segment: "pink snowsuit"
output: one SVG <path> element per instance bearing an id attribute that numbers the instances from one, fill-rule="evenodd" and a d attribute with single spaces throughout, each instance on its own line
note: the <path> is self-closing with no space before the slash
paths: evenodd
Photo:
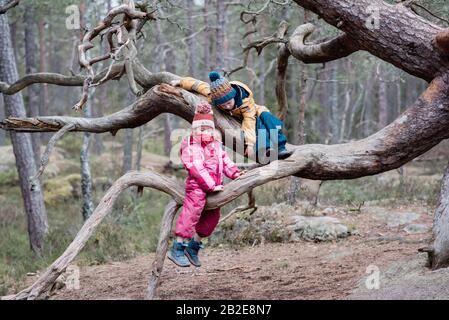
<path id="1" fill-rule="evenodd" d="M 190 135 L 182 141 L 181 148 L 181 161 L 188 172 L 188 176 L 186 180 L 186 195 L 183 204 L 183 208 L 176 224 L 175 235 L 188 239 L 192 238 L 195 232 L 202 238 L 210 236 L 218 223 L 220 216 L 220 209 L 206 210 L 203 211 L 206 201 L 207 194 L 213 191 L 216 186 L 222 185 L 223 181 L 223 172 L 229 179 L 235 179 L 239 171 L 236 165 L 231 161 L 223 147 L 222 143 L 215 140 L 209 143 L 204 142 Z"/>

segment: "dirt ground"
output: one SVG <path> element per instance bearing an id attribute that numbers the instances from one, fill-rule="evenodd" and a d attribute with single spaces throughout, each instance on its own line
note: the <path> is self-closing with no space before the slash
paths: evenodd
<path id="1" fill-rule="evenodd" d="M 367 274 L 367 266 L 376 265 L 382 274 L 395 262 L 416 256 L 419 248 L 426 246 L 431 233 L 409 234 L 404 231 L 404 226 L 388 228 L 386 224 L 363 212 L 359 214 L 336 214 L 337 218 L 356 227 L 358 234 L 332 243 L 297 242 L 293 243 L 265 243 L 250 247 L 233 248 L 229 247 L 207 248 L 202 252 L 203 268 L 177 268 L 167 259 L 164 268 L 158 293 L 158 299 L 347 299 Z M 55 293 L 50 299 L 142 299 L 146 288 L 154 255 L 150 254 L 130 260 L 98 266 L 82 267 L 80 274 L 80 290 L 63 289 Z M 426 208 L 416 207 L 394 209 L 420 213 L 420 218 L 413 223 L 432 225 L 432 216 Z"/>

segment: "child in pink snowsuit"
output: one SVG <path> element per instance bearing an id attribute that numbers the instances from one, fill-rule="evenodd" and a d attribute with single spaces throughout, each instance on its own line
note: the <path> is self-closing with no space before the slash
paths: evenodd
<path id="1" fill-rule="evenodd" d="M 192 125 L 192 135 L 182 141 L 180 154 L 182 162 L 188 173 L 186 181 L 186 193 L 181 214 L 177 220 L 175 232 L 176 238 L 168 255 L 169 259 L 179 266 L 186 267 L 191 263 L 198 268 L 201 264 L 198 257 L 199 248 L 203 248 L 201 240 L 211 235 L 217 225 L 220 218 L 220 209 L 204 210 L 208 193 L 223 191 L 223 175 L 231 179 L 237 179 L 241 173 L 237 167 L 228 156 L 221 142 L 215 139 L 215 130 L 211 106 L 205 103 L 197 106 L 195 115 Z"/>

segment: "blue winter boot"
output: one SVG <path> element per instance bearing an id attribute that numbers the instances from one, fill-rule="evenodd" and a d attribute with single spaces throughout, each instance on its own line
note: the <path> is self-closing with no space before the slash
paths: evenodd
<path id="1" fill-rule="evenodd" d="M 185 250 L 185 254 L 190 262 L 190 263 L 196 267 L 200 267 L 201 263 L 198 256 L 198 253 L 200 249 L 204 248 L 202 242 L 195 241 L 192 237 Z"/>
<path id="2" fill-rule="evenodd" d="M 185 254 L 185 249 L 187 246 L 187 244 L 183 242 L 178 242 L 175 240 L 172 247 L 167 256 L 173 262 L 177 265 L 181 267 L 188 267 L 190 264 Z"/>

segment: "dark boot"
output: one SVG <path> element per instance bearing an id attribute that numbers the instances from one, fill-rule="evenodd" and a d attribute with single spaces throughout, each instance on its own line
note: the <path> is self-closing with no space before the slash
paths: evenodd
<path id="1" fill-rule="evenodd" d="M 190 262 L 190 263 L 196 267 L 200 267 L 201 265 L 198 254 L 200 249 L 204 248 L 202 242 L 195 241 L 194 239 L 191 239 L 187 246 L 185 250 L 185 254 Z"/>
<path id="2" fill-rule="evenodd" d="M 181 267 L 188 267 L 190 264 L 185 254 L 185 249 L 187 246 L 187 244 L 182 242 L 177 242 L 176 239 L 173 243 L 172 249 L 169 252 L 167 256 L 169 259 L 177 265 Z"/>

